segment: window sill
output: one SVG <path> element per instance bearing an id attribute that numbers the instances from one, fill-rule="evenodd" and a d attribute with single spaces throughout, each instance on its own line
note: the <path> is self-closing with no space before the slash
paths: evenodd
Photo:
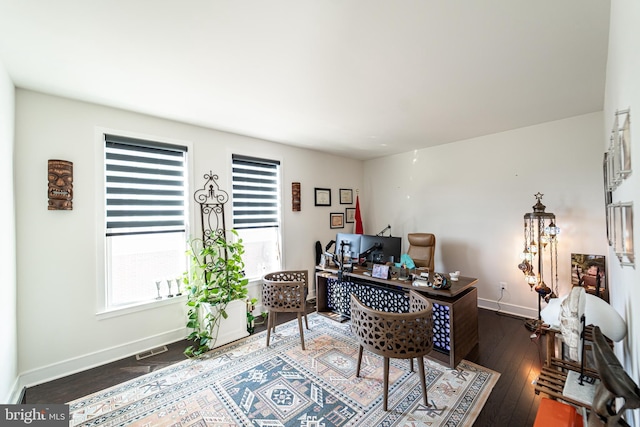
<path id="1" fill-rule="evenodd" d="M 169 298 L 164 298 L 161 300 L 155 300 L 121 307 L 105 309 L 97 313 L 96 314 L 97 320 L 103 320 L 143 311 L 156 309 L 160 307 L 177 304 L 186 305 L 187 296 L 185 295 Z"/>

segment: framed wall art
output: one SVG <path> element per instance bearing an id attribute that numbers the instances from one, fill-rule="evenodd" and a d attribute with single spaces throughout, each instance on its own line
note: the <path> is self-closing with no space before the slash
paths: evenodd
<path id="1" fill-rule="evenodd" d="M 340 198 L 340 204 L 353 204 L 353 190 L 351 189 L 341 189 L 339 190 Z"/>
<path id="2" fill-rule="evenodd" d="M 606 270 L 606 261 L 604 255 L 583 254 L 571 253 L 571 282 L 573 286 L 579 286 L 584 287 L 586 292 L 597 296 L 608 302 L 609 298 Z"/>
<path id="3" fill-rule="evenodd" d="M 345 209 L 346 223 L 354 223 L 355 221 L 355 208 L 347 208 Z"/>
<path id="4" fill-rule="evenodd" d="M 630 134 L 630 109 L 620 110 L 616 112 L 616 142 L 617 150 L 618 173 L 620 177 L 620 180 L 624 180 L 627 176 L 631 174 L 631 155 L 630 151 L 631 147 Z"/>
<path id="5" fill-rule="evenodd" d="M 609 213 L 610 235 L 611 239 L 610 243 L 614 250 L 621 266 L 630 266 L 635 267 L 635 263 L 633 229 L 633 202 L 618 202 L 609 205 Z"/>
<path id="6" fill-rule="evenodd" d="M 325 188 L 315 188 L 315 206 L 331 206 L 331 189 Z"/>
<path id="7" fill-rule="evenodd" d="M 344 214 L 342 213 L 330 213 L 330 227 L 331 229 L 340 228 L 344 228 Z"/>
<path id="8" fill-rule="evenodd" d="M 618 110 L 615 114 L 613 127 L 611 132 L 609 146 L 607 152 L 607 180 L 610 191 L 614 191 L 632 172 L 631 157 L 630 109 Z"/>
<path id="9" fill-rule="evenodd" d="M 606 226 L 607 238 L 610 246 L 611 244 L 610 226 L 609 211 L 609 206 L 612 202 L 612 192 L 611 188 L 609 184 L 609 175 L 608 152 L 604 152 L 603 167 L 604 193 Z"/>

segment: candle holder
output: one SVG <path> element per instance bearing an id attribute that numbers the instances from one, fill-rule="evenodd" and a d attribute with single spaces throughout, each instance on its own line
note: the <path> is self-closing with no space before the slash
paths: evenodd
<path id="1" fill-rule="evenodd" d="M 174 295 L 170 292 L 172 292 L 171 288 L 172 288 L 171 284 L 172 280 L 171 279 L 167 279 L 168 293 L 167 297 L 170 298 L 172 298 Z"/>
<path id="2" fill-rule="evenodd" d="M 182 295 L 180 283 L 181 281 L 180 277 L 175 279 L 177 291 L 176 296 L 180 296 Z"/>
<path id="3" fill-rule="evenodd" d="M 156 281 L 157 295 L 156 300 L 158 300 L 162 299 L 162 295 L 161 297 L 160 292 L 161 281 Z"/>

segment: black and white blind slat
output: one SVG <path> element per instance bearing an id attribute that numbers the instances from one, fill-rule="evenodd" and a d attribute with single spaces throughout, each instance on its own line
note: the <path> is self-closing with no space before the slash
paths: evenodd
<path id="1" fill-rule="evenodd" d="M 186 147 L 135 139 L 113 135 L 105 135 L 106 199 L 106 236 L 185 231 L 186 217 L 185 201 L 186 181 Z"/>
<path id="2" fill-rule="evenodd" d="M 233 210 L 233 223 L 235 229 L 279 227 L 279 161 L 275 161 L 255 158 L 245 156 L 233 155 L 232 160 Z"/>

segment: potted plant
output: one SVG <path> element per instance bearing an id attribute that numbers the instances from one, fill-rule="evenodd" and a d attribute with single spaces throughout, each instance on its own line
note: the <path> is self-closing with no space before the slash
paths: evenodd
<path id="1" fill-rule="evenodd" d="M 188 316 L 187 327 L 192 330 L 186 339 L 193 342 L 184 352 L 188 357 L 197 356 L 215 347 L 248 335 L 246 327 L 240 328 L 235 336 L 220 338 L 220 332 L 237 327 L 238 321 L 234 319 L 227 328 L 221 326 L 225 319 L 229 319 L 232 305 L 240 305 L 241 325 L 246 325 L 246 303 L 248 279 L 244 275 L 245 264 L 242 258 L 244 246 L 236 231 L 230 231 L 236 237 L 232 240 L 227 240 L 224 235 L 212 240 L 193 239 L 190 243 L 189 253 L 191 260 L 191 268 L 183 277 L 187 294 Z"/>

